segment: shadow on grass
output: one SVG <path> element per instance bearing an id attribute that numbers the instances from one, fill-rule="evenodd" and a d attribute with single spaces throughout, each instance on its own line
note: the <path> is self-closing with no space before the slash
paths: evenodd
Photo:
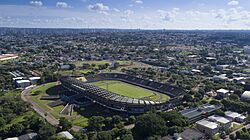
<path id="1" fill-rule="evenodd" d="M 56 86 L 49 88 L 46 90 L 46 94 L 51 95 L 51 96 L 54 95 L 59 95 L 63 93 L 65 91 L 61 85 L 56 85 Z"/>
<path id="2" fill-rule="evenodd" d="M 84 108 L 75 108 L 74 110 L 80 114 L 80 115 L 85 117 L 88 118 L 93 117 L 91 116 L 96 116 L 111 117 L 115 115 L 118 115 L 122 117 L 127 117 L 130 115 L 121 112 L 113 111 L 109 109 L 108 109 L 96 104 L 94 104 L 89 106 L 88 106 Z"/>

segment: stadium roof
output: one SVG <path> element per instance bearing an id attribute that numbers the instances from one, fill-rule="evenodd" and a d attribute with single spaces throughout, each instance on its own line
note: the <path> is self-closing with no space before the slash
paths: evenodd
<path id="1" fill-rule="evenodd" d="M 104 98 L 111 101 L 124 103 L 134 105 L 155 105 L 160 103 L 158 102 L 150 101 L 139 99 L 130 98 L 125 96 L 119 95 L 116 94 L 100 88 L 90 84 L 82 82 L 76 79 L 69 77 L 64 77 L 67 82 L 72 85 L 72 86 L 84 91 L 87 91 L 93 94 L 93 96 L 97 96 L 101 98 Z M 62 77 L 61 81 L 63 79 Z"/>

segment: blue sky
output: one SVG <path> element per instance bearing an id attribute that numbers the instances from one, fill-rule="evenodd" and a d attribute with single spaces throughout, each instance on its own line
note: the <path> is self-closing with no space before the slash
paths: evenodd
<path id="1" fill-rule="evenodd" d="M 0 27 L 25 27 L 58 28 L 130 28 L 153 29 L 250 29 L 250 0 L 0 0 Z"/>

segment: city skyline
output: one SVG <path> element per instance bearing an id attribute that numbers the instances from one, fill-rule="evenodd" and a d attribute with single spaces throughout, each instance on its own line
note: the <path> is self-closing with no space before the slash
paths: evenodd
<path id="1" fill-rule="evenodd" d="M 246 30 L 250 29 L 250 6 L 250 1 L 246 0 L 185 0 L 159 0 L 155 1 L 151 0 L 24 0 L 20 1 L 10 0 L 4 0 L 0 2 L 0 27 L 15 27 L 48 28 L 108 28 L 131 29 L 135 29 L 139 28 L 144 29 L 246 29 Z"/>

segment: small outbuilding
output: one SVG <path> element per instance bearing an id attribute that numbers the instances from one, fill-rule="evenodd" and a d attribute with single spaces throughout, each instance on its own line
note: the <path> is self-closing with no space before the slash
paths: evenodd
<path id="1" fill-rule="evenodd" d="M 245 91 L 241 96 L 241 100 L 246 101 L 250 101 L 250 91 Z"/>

